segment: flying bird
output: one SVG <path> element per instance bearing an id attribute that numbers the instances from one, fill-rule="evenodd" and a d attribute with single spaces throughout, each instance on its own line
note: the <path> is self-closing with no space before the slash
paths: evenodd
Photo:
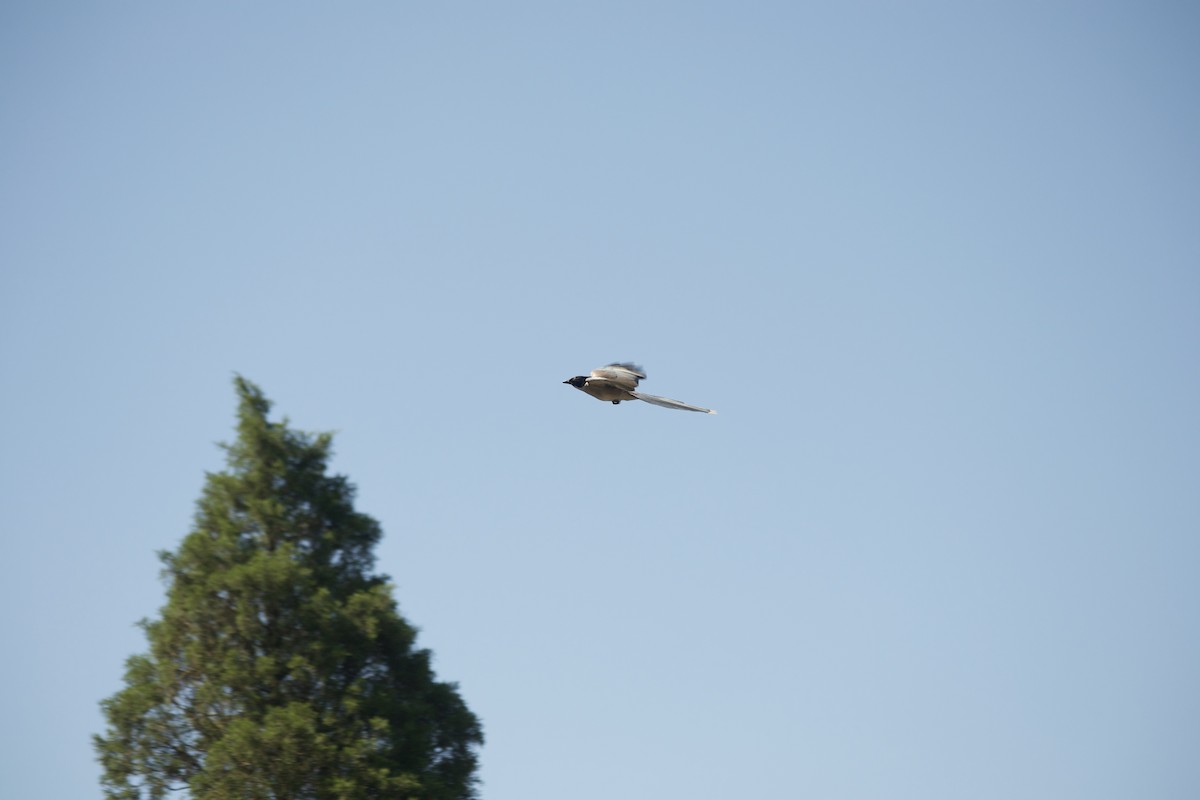
<path id="1" fill-rule="evenodd" d="M 613 363 L 591 371 L 590 376 L 576 376 L 562 382 L 572 386 L 600 400 L 618 404 L 623 401 L 639 400 L 667 408 L 692 411 L 710 414 L 717 414 L 714 410 L 685 403 L 680 401 L 635 391 L 639 381 L 647 377 L 642 368 L 631 363 Z"/>

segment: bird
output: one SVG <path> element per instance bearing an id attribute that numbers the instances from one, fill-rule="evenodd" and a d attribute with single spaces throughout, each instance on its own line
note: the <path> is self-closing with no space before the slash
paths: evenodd
<path id="1" fill-rule="evenodd" d="M 575 376 L 562 382 L 572 386 L 602 401 L 610 401 L 615 405 L 623 401 L 638 400 L 666 408 L 713 414 L 718 413 L 711 409 L 684 403 L 680 401 L 636 391 L 639 381 L 645 379 L 646 375 L 642 368 L 632 363 L 612 363 L 594 370 L 587 376 Z"/>

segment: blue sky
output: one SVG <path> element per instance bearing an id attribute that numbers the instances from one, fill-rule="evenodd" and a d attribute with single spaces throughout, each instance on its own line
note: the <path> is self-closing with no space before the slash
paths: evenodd
<path id="1" fill-rule="evenodd" d="M 217 442 L 232 437 L 235 371 L 258 383 L 298 428 L 337 431 L 335 468 L 359 486 L 359 507 L 385 527 L 377 568 L 394 579 L 401 608 L 486 727 L 481 790 L 487 800 L 643 798 L 1193 798 L 1200 795 L 1200 373 L 1200 105 L 1196 101 L 1200 15 L 1189 3 L 515 3 L 6 4 L 0 16 L 0 328 L 4 553 L 0 796 L 99 797 L 89 736 L 103 727 L 97 703 L 120 688 L 123 659 L 145 647 L 135 623 L 164 602 L 155 555 L 184 537 L 206 472 L 223 466 Z M 593 401 L 560 381 L 614 359 L 644 364 L 647 391 L 715 408 L 717 417 Z"/>

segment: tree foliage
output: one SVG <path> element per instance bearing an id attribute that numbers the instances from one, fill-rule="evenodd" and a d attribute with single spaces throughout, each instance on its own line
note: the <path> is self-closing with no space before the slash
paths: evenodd
<path id="1" fill-rule="evenodd" d="M 483 739 L 480 725 L 453 685 L 435 680 L 428 650 L 415 648 L 415 630 L 400 616 L 385 577 L 372 575 L 373 549 L 382 535 L 377 522 L 353 509 L 353 486 L 342 476 L 326 474 L 331 435 L 308 435 L 267 420 L 270 404 L 256 386 L 239 377 L 236 386 L 240 400 L 236 443 L 227 446 L 228 470 L 208 476 L 192 529 L 175 553 L 161 553 L 168 598 L 159 619 L 143 621 L 150 652 L 128 659 L 124 688 L 102 703 L 108 730 L 95 738 L 107 797 L 127 800 L 156 799 L 184 790 L 195 800 L 348 800 L 379 797 L 445 800 L 474 797 L 476 752 Z"/>

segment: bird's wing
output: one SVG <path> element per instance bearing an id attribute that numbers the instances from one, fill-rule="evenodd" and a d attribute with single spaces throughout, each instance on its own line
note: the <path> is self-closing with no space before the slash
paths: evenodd
<path id="1" fill-rule="evenodd" d="M 636 398 L 649 403 L 670 409 L 683 410 L 712 414 L 716 414 L 716 411 L 706 408 L 688 404 L 680 401 L 639 392 L 629 392 Z"/>
<path id="2" fill-rule="evenodd" d="M 630 391 L 636 387 L 641 379 L 645 379 L 646 375 L 639 366 L 629 363 L 614 363 L 591 371 L 588 383 L 606 383 Z"/>

